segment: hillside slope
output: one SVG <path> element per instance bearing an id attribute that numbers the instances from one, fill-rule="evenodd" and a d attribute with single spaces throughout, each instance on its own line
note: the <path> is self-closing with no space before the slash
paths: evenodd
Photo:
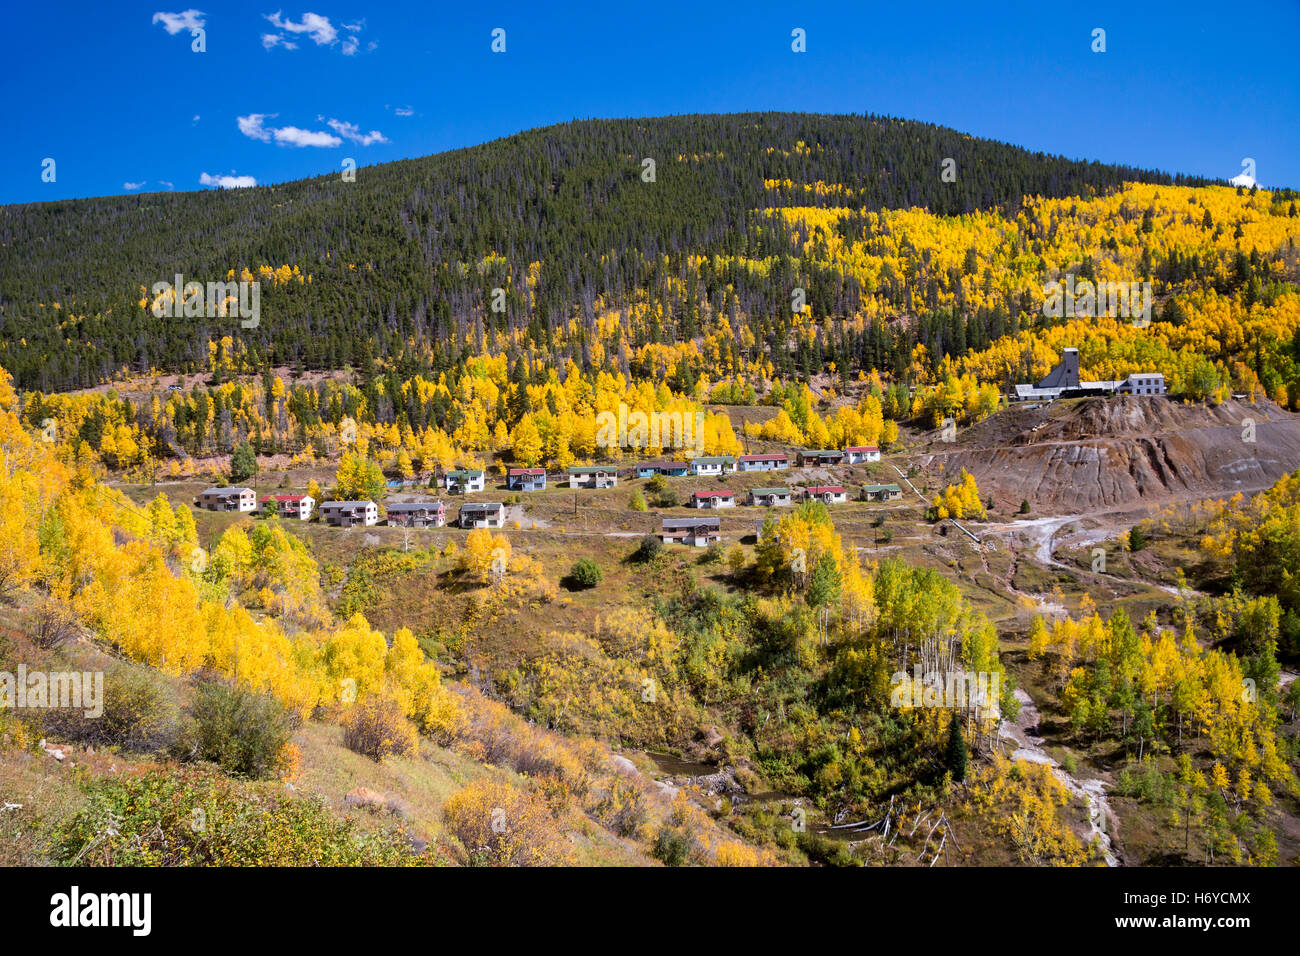
<path id="1" fill-rule="evenodd" d="M 230 335 L 276 363 L 324 369 L 400 352 L 413 341 L 433 347 L 481 322 L 487 332 L 528 327 L 538 342 L 571 317 L 593 318 L 596 300 L 623 305 L 638 295 L 662 304 L 666 334 L 697 335 L 701 303 L 754 316 L 788 309 L 790 265 L 751 275 L 745 268 L 688 283 L 687 257 L 725 255 L 762 259 L 796 253 L 788 226 L 755 222 L 755 210 L 779 206 L 836 205 L 868 210 L 921 206 L 943 215 L 1000 207 L 1014 214 L 1025 196 L 1091 196 L 1128 181 L 1196 184 L 1198 179 L 1048 156 L 927 124 L 880 117 L 756 113 L 574 122 L 526 132 L 472 148 L 361 169 L 353 183 L 336 174 L 279 185 L 236 190 L 124 196 L 0 207 L 0 340 L 23 344 L 0 354 L 20 385 L 49 391 L 96 384 L 120 368 L 172 368 L 206 359 L 208 340 Z M 139 305 L 146 289 L 179 273 L 189 280 L 224 280 L 229 270 L 294 265 L 313 281 L 288 290 L 265 282 L 261 327 L 242 331 L 235 322 L 201 318 L 160 322 Z M 847 314 L 857 294 L 845 287 L 818 304 L 820 311 Z M 936 170 L 944 157 L 956 159 L 958 181 L 942 182 Z M 508 289 L 503 313 L 486 308 L 492 288 Z M 646 158 L 656 160 L 653 183 L 642 178 Z"/>

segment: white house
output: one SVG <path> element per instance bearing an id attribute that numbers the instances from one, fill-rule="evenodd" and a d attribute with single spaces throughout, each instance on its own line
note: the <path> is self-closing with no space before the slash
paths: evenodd
<path id="1" fill-rule="evenodd" d="M 349 527 L 357 525 L 370 526 L 376 525 L 378 521 L 378 508 L 375 502 L 368 500 L 353 500 L 349 501 L 332 501 L 322 502 L 320 506 L 321 519 L 332 526 Z"/>
<path id="2" fill-rule="evenodd" d="M 815 500 L 821 501 L 826 504 L 839 504 L 847 501 L 846 489 L 841 486 L 813 486 L 805 489 L 805 499 L 810 501 Z"/>
<path id="3" fill-rule="evenodd" d="M 692 497 L 692 503 L 695 508 L 700 509 L 709 508 L 714 509 L 735 507 L 735 493 L 728 491 L 720 490 L 718 491 L 708 491 L 696 492 Z"/>
<path id="4" fill-rule="evenodd" d="M 483 491 L 485 487 L 485 475 L 482 470 L 462 469 L 447 472 L 444 477 L 444 486 L 449 493 L 459 493 L 463 494 Z"/>
<path id="5" fill-rule="evenodd" d="M 699 476 L 715 476 L 735 472 L 737 468 L 736 460 L 730 456 L 716 456 L 712 457 L 696 457 L 691 462 L 691 474 Z"/>
<path id="6" fill-rule="evenodd" d="M 257 507 L 257 495 L 252 489 L 244 487 L 233 487 L 221 488 L 213 487 L 202 492 L 193 500 L 196 506 L 207 510 L 222 511 L 253 512 Z"/>
<path id="7" fill-rule="evenodd" d="M 788 488 L 780 487 L 772 488 L 755 488 L 750 490 L 750 504 L 753 505 L 770 507 L 787 506 L 791 505 L 791 493 Z"/>
<path id="8" fill-rule="evenodd" d="M 1166 395 L 1166 385 L 1163 373 L 1148 373 L 1131 374 L 1119 384 L 1118 391 L 1123 394 L 1146 395 Z"/>
<path id="9" fill-rule="evenodd" d="M 615 487 L 617 483 L 617 468 L 610 466 L 573 466 L 568 469 L 569 483 L 571 489 L 586 488 L 601 489 Z"/>
<path id="10" fill-rule="evenodd" d="M 849 446 L 844 449 L 845 460 L 849 465 L 863 462 L 878 462 L 881 456 L 878 446 Z"/>

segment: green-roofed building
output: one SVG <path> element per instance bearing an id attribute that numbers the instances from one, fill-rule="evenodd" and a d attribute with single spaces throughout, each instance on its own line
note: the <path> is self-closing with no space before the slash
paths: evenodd
<path id="1" fill-rule="evenodd" d="M 867 484 L 862 487 L 862 500 L 873 501 L 886 501 L 899 500 L 904 496 L 901 488 L 898 484 L 891 483 L 887 484 Z"/>
<path id="2" fill-rule="evenodd" d="M 753 506 L 778 507 L 792 505 L 791 489 L 783 487 L 774 487 L 772 488 L 754 488 L 749 491 L 749 504 Z"/>
<path id="3" fill-rule="evenodd" d="M 731 456 L 704 456 L 691 459 L 691 474 L 698 476 L 716 476 L 737 471 L 737 463 L 735 458 Z"/>

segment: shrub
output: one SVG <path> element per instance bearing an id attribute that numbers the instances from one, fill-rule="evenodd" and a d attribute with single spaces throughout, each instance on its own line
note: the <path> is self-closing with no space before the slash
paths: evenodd
<path id="1" fill-rule="evenodd" d="M 660 474 L 655 474 L 647 481 L 646 489 L 653 494 L 658 495 L 668 488 L 668 484 L 664 475 Z"/>
<path id="2" fill-rule="evenodd" d="M 666 508 L 677 507 L 680 502 L 679 496 L 675 490 L 671 488 L 666 488 L 656 496 L 656 507 Z"/>
<path id="3" fill-rule="evenodd" d="M 598 818 L 617 835 L 624 837 L 634 837 L 638 834 L 646 819 L 647 813 L 643 790 L 631 781 L 617 776 L 613 781 L 609 790 L 596 806 L 595 811 Z"/>
<path id="4" fill-rule="evenodd" d="M 338 818 L 320 801 L 273 792 L 251 793 L 240 784 L 203 770 L 162 768 L 137 776 L 104 776 L 90 784 L 87 804 L 54 831 L 51 852 L 52 861 L 62 865 L 101 866 L 388 866 L 423 862 L 410 849 L 403 832 L 394 824 L 360 828 L 351 821 Z M 115 834 L 104 829 L 111 813 Z"/>
<path id="5" fill-rule="evenodd" d="M 178 711 L 156 672 L 142 665 L 125 664 L 112 667 L 104 675 L 101 716 L 86 717 L 86 708 L 50 711 L 45 715 L 44 725 L 47 735 L 99 747 L 111 746 L 134 751 L 165 749 L 174 744 L 178 730 Z"/>
<path id="6" fill-rule="evenodd" d="M 1148 545 L 1148 540 L 1146 535 L 1139 526 L 1135 526 L 1128 532 L 1128 541 L 1130 550 L 1134 552 L 1143 550 Z"/>
<path id="7" fill-rule="evenodd" d="M 649 509 L 645 498 L 641 491 L 637 489 L 632 494 L 629 501 L 629 507 L 632 511 L 641 512 L 645 512 Z"/>
<path id="8" fill-rule="evenodd" d="M 838 867 L 850 867 L 859 865 L 849 846 L 841 841 L 814 831 L 806 831 L 798 835 L 797 846 L 811 861 Z"/>
<path id="9" fill-rule="evenodd" d="M 418 745 L 418 737 L 414 726 L 405 716 L 400 705 L 391 698 L 377 695 L 369 697 L 351 709 L 344 720 L 344 744 L 351 750 L 378 762 L 391 755 L 403 756 L 414 752 Z"/>
<path id="10" fill-rule="evenodd" d="M 697 562 L 702 565 L 712 565 L 721 563 L 724 559 L 724 552 L 720 542 L 714 542 L 707 546 Z"/>
<path id="11" fill-rule="evenodd" d="M 666 866 L 682 866 L 687 864 L 695 850 L 695 843 L 691 835 L 682 829 L 665 825 L 658 833 L 651 854 Z"/>
<path id="12" fill-rule="evenodd" d="M 1029 502 L 1025 498 L 1021 503 L 1019 507 L 1019 514 L 1029 514 L 1031 509 Z"/>
<path id="13" fill-rule="evenodd" d="M 734 841 L 725 841 L 714 847 L 714 865 L 720 867 L 742 867 L 746 868 L 764 865 L 765 859 L 756 849 Z"/>
<path id="14" fill-rule="evenodd" d="M 447 831 L 461 843 L 467 864 L 477 866 L 551 866 L 567 862 L 568 854 L 550 813 L 541 801 L 503 782 L 492 780 L 480 780 L 471 783 L 456 793 L 443 806 L 443 816 Z"/>
<path id="15" fill-rule="evenodd" d="M 281 767 L 294 725 L 293 715 L 270 695 L 214 681 L 199 684 L 190 712 L 190 720 L 182 733 L 179 745 L 183 758 L 212 761 L 229 775 L 254 779 L 273 776 Z"/>
<path id="16" fill-rule="evenodd" d="M 48 649 L 61 645 L 75 638 L 81 629 L 77 615 L 67 603 L 57 599 L 51 598 L 42 601 L 36 610 L 35 623 L 32 634 L 33 641 L 41 648 Z"/>
<path id="17" fill-rule="evenodd" d="M 603 576 L 601 569 L 593 560 L 587 557 L 583 557 L 573 564 L 569 577 L 577 589 L 590 589 L 599 584 Z"/>
<path id="18" fill-rule="evenodd" d="M 658 556 L 663 551 L 663 543 L 657 535 L 646 535 L 641 540 L 631 559 L 639 563 L 648 563 Z"/>

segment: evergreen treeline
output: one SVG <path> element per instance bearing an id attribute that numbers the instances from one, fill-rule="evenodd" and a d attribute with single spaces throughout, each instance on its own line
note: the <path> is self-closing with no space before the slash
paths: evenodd
<path id="1" fill-rule="evenodd" d="M 703 312 L 754 317 L 789 314 L 789 275 L 815 276 L 816 265 L 793 258 L 789 227 L 754 210 L 782 205 L 837 205 L 870 210 L 916 205 L 949 215 L 997 206 L 1014 212 L 1024 195 L 1069 196 L 1103 192 L 1125 181 L 1201 185 L 1203 180 L 1034 153 L 933 125 L 882 117 L 766 113 L 573 122 L 527 132 L 472 148 L 361 169 L 352 183 L 335 174 L 281 185 L 226 191 L 148 194 L 0 207 L 0 360 L 21 387 L 49 391 L 95 385 L 122 368 L 192 371 L 206 365 L 208 342 L 228 335 L 245 342 L 255 364 L 326 370 L 388 357 L 402 373 L 450 368 L 461 359 L 444 348 L 452 333 L 526 329 L 533 344 L 549 349 L 557 322 L 593 319 L 598 300 L 615 306 L 639 297 L 662 306 L 664 322 L 637 333 L 647 341 L 669 341 L 698 335 Z M 228 271 L 286 264 L 313 276 L 310 285 L 262 286 L 261 326 L 244 331 L 236 319 L 157 319 L 139 304 L 153 284 L 182 273 L 187 281 L 225 280 Z M 810 300 L 821 315 L 851 315 L 857 295 L 837 274 L 809 283 Z M 686 267 L 687 255 L 779 257 L 763 277 L 731 265 Z M 883 328 L 843 347 L 886 367 L 900 356 Z M 981 343 L 1012 322 L 1010 316 L 988 315 L 972 334 Z M 759 341 L 784 342 L 785 323 L 774 319 L 772 327 L 754 330 Z M 508 288 L 504 313 L 489 310 L 491 289 Z M 943 159 L 956 160 L 956 182 L 941 181 Z M 821 195 L 803 189 L 818 182 L 848 187 Z M 655 182 L 643 181 L 643 158 L 655 159 Z M 795 355 L 788 365 L 810 365 L 815 357 Z"/>

